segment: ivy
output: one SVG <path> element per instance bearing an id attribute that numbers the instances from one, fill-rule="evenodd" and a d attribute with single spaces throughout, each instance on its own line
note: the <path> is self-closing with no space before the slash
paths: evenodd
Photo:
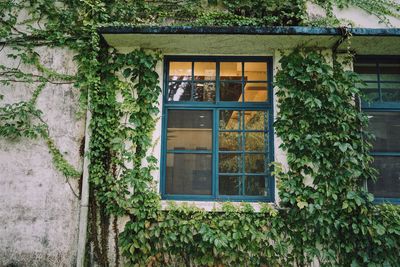
<path id="1" fill-rule="evenodd" d="M 280 89 L 277 93 L 280 111 L 274 128 L 284 143 L 280 146 L 287 152 L 288 169 L 285 173 L 277 164 L 276 175 L 279 180 L 279 189 L 282 207 L 286 207 L 290 228 L 285 229 L 291 237 L 290 241 L 294 263 L 301 265 L 308 264 L 315 257 L 324 266 L 396 266 L 399 260 L 398 255 L 386 256 L 384 251 L 390 251 L 399 246 L 399 233 L 384 236 L 383 220 L 390 219 L 398 222 L 398 207 L 372 205 L 373 196 L 366 191 L 362 185 L 366 179 L 375 179 L 376 172 L 371 166 L 372 158 L 369 154 L 371 135 L 366 131 L 368 119 L 354 104 L 354 96 L 360 93 L 356 85 L 361 80 L 352 72 L 343 70 L 339 63 L 335 62 L 333 66 L 327 63 L 323 55 L 315 51 L 296 51 L 281 59 L 282 69 L 277 75 L 276 84 Z M 377 242 L 383 246 L 382 250 L 376 248 Z M 399 230 L 400 224 L 390 226 Z M 387 217 L 387 210 L 394 211 Z"/>

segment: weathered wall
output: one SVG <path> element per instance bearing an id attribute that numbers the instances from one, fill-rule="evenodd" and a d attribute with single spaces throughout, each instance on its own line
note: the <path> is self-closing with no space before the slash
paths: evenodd
<path id="1" fill-rule="evenodd" d="M 333 14 L 339 19 L 344 20 L 343 26 L 349 26 L 348 23 L 351 23 L 353 27 L 376 28 L 387 28 L 388 26 L 393 27 L 400 27 L 400 19 L 391 16 L 387 17 L 387 21 L 391 24 L 389 25 L 382 21 L 374 15 L 372 15 L 365 11 L 357 7 L 352 7 L 341 9 L 334 7 L 333 10 Z M 319 6 L 308 1 L 307 6 L 308 13 L 311 17 L 316 19 L 319 17 L 326 17 L 326 11 Z M 393 0 L 397 3 L 400 3 L 400 0 Z"/>
<path id="2" fill-rule="evenodd" d="M 21 139 L 13 141 L 0 139 L 0 259 L 0 266 L 75 266 L 79 213 L 79 199 L 73 194 L 72 189 L 79 195 L 79 181 L 75 180 L 70 181 L 71 189 L 64 176 L 53 167 L 52 158 L 44 141 L 40 139 L 35 140 Z M 84 135 L 84 120 L 77 117 L 78 99 L 78 91 L 72 84 L 60 85 L 49 84 L 44 88 L 37 101 L 37 107 L 43 111 L 43 119 L 49 126 L 50 136 L 55 140 L 55 144 L 74 167 L 81 171 L 82 159 L 79 152 L 81 141 Z M 41 56 L 41 60 L 44 65 L 61 73 L 72 74 L 76 71 L 72 52 L 64 49 L 51 49 L 42 47 L 37 50 Z M 13 103 L 30 98 L 35 87 L 21 83 L 8 86 L 0 85 L 0 92 L 4 97 L 0 104 Z M 7 47 L 0 55 L 3 65 L 6 60 Z"/>

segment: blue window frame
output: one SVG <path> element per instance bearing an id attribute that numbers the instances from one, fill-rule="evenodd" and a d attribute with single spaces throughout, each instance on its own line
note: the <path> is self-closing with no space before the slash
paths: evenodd
<path id="1" fill-rule="evenodd" d="M 272 63 L 271 57 L 235 57 L 213 56 L 165 56 L 164 63 L 162 156 L 161 160 L 161 194 L 163 199 L 180 200 L 250 201 L 274 201 L 274 181 L 269 169 L 269 162 L 273 161 L 273 135 L 272 124 L 273 120 Z"/>
<path id="2" fill-rule="evenodd" d="M 361 56 L 356 58 L 354 66 L 355 72 L 359 73 L 365 84 L 361 86 L 364 96 L 361 102 L 363 111 L 366 112 L 370 120 L 370 131 L 374 134 L 376 139 L 373 142 L 373 147 L 371 154 L 374 158 L 373 166 L 378 170 L 379 173 L 377 182 L 367 181 L 367 187 L 370 192 L 374 194 L 377 202 L 385 202 L 400 203 L 400 99 L 400 56 Z"/>

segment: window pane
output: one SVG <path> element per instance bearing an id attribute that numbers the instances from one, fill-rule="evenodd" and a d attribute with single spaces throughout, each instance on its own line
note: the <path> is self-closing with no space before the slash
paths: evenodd
<path id="1" fill-rule="evenodd" d="M 220 132 L 219 135 L 219 150 L 222 151 L 238 151 L 243 150 L 242 141 L 242 133 L 234 132 Z"/>
<path id="2" fill-rule="evenodd" d="M 242 128 L 241 123 L 242 111 L 228 110 L 221 110 L 219 116 L 219 128 L 222 130 L 237 130 Z"/>
<path id="3" fill-rule="evenodd" d="M 190 101 L 191 99 L 192 84 L 189 82 L 171 82 L 169 83 L 168 92 L 168 101 Z"/>
<path id="4" fill-rule="evenodd" d="M 222 173 L 238 173 L 242 172 L 242 156 L 241 154 L 231 153 L 227 154 L 219 153 L 219 172 Z"/>
<path id="5" fill-rule="evenodd" d="M 382 98 L 383 101 L 390 102 L 400 101 L 400 83 L 381 83 L 380 86 L 381 86 Z"/>
<path id="6" fill-rule="evenodd" d="M 168 110 L 168 118 L 167 141 L 167 150 L 212 150 L 212 111 L 208 110 Z"/>
<path id="7" fill-rule="evenodd" d="M 367 83 L 363 85 L 359 84 L 358 87 L 359 88 L 360 88 L 363 94 L 363 99 L 366 101 L 380 101 L 378 85 L 378 83 Z"/>
<path id="8" fill-rule="evenodd" d="M 212 158 L 211 154 L 174 154 L 171 153 L 167 154 L 166 169 L 166 194 L 178 194 L 201 195 L 211 195 L 211 187 L 212 173 L 211 169 L 212 163 Z"/>
<path id="9" fill-rule="evenodd" d="M 194 101 L 198 101 L 203 102 L 201 101 L 208 102 L 213 102 L 215 99 L 215 90 L 216 86 L 215 82 L 208 82 L 206 83 L 196 83 L 194 90 Z"/>
<path id="10" fill-rule="evenodd" d="M 241 176 L 219 176 L 219 195 L 239 195 L 240 193 L 240 182 L 242 178 Z"/>
<path id="11" fill-rule="evenodd" d="M 267 80 L 267 63 L 265 62 L 246 62 L 244 63 L 245 69 L 244 76 L 246 81 L 263 81 Z"/>
<path id="12" fill-rule="evenodd" d="M 266 196 L 265 181 L 265 177 L 263 176 L 246 176 L 245 179 L 245 195 L 254 196 Z"/>
<path id="13" fill-rule="evenodd" d="M 191 80 L 192 76 L 192 62 L 170 62 L 169 65 L 169 79 L 172 80 Z"/>
<path id="14" fill-rule="evenodd" d="M 373 142 L 373 151 L 386 152 L 400 152 L 400 112 L 367 112 L 370 118 L 369 123 L 369 130 L 374 134 L 376 139 Z"/>
<path id="15" fill-rule="evenodd" d="M 268 124 L 267 120 L 268 120 L 266 111 L 245 111 L 245 119 L 244 117 L 245 125 L 245 129 L 248 130 L 267 130 L 268 126 Z"/>
<path id="16" fill-rule="evenodd" d="M 226 82 L 222 82 L 221 80 L 220 85 L 220 101 L 233 101 L 237 102 L 238 101 L 242 101 L 242 83 Z"/>
<path id="17" fill-rule="evenodd" d="M 241 81 L 242 79 L 242 63 L 240 62 L 221 62 L 220 65 L 220 79 L 223 80 L 232 80 Z"/>
<path id="18" fill-rule="evenodd" d="M 387 64 L 381 63 L 379 64 L 380 76 L 380 81 L 393 81 L 400 82 L 400 64 Z"/>
<path id="19" fill-rule="evenodd" d="M 245 91 L 244 96 L 245 94 L 245 102 L 263 102 L 267 100 L 267 83 L 251 83 L 247 82 L 244 89 Z"/>
<path id="20" fill-rule="evenodd" d="M 263 154 L 245 154 L 245 172 L 248 173 L 265 173 L 265 155 Z"/>
<path id="21" fill-rule="evenodd" d="M 266 134 L 262 132 L 246 132 L 245 135 L 245 150 L 248 151 L 265 151 L 265 144 Z"/>
<path id="22" fill-rule="evenodd" d="M 371 181 L 368 182 L 368 188 L 369 192 L 373 193 L 375 197 L 392 198 L 400 198 L 400 157 L 378 156 L 374 156 L 374 161 L 373 165 L 379 172 L 378 179 L 375 183 Z"/>
<path id="23" fill-rule="evenodd" d="M 197 80 L 216 80 L 216 63 L 214 62 L 195 62 L 194 65 L 194 79 Z"/>
<path id="24" fill-rule="evenodd" d="M 377 81 L 378 77 L 377 72 L 378 74 L 376 63 L 355 63 L 354 67 L 354 71 L 359 74 L 361 79 L 365 81 Z"/>

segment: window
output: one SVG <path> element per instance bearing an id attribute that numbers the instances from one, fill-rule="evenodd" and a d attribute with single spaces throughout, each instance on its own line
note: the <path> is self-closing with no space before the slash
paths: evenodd
<path id="1" fill-rule="evenodd" d="M 273 161 L 272 100 L 272 71 L 271 57 L 176 57 L 165 57 L 163 121 L 163 130 L 161 172 L 161 191 L 163 199 L 194 200 L 273 201 L 274 184 L 269 169 L 269 162 Z"/>
<path id="2" fill-rule="evenodd" d="M 373 193 L 378 201 L 385 201 L 400 202 L 400 57 L 358 57 L 354 66 L 355 72 L 359 73 L 366 84 L 361 88 L 364 93 L 364 98 L 362 102 L 362 108 L 366 112 L 370 119 L 370 131 L 374 134 L 376 139 L 373 142 L 373 148 L 371 153 L 375 159 L 373 165 L 379 172 L 378 179 L 375 183 L 371 181 L 367 182 L 368 190 Z"/>

